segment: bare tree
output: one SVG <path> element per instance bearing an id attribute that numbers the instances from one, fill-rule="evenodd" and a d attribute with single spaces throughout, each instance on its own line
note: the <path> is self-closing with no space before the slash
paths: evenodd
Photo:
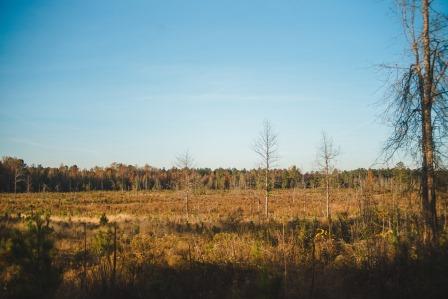
<path id="1" fill-rule="evenodd" d="M 22 159 L 17 159 L 13 166 L 14 178 L 14 193 L 17 193 L 17 189 L 18 183 L 24 182 L 25 168 L 26 166 Z"/>
<path id="2" fill-rule="evenodd" d="M 188 149 L 187 151 L 176 158 L 176 166 L 180 168 L 182 170 L 183 176 L 183 183 L 185 203 L 185 208 L 187 219 L 189 216 L 189 197 L 191 190 L 191 172 L 193 167 L 194 161 L 193 156 L 189 153 Z"/>
<path id="3" fill-rule="evenodd" d="M 424 228 L 423 238 L 426 243 L 434 244 L 437 239 L 437 226 L 435 172 L 436 168 L 442 166 L 442 161 L 447 158 L 448 116 L 448 80 L 446 75 L 448 64 L 448 37 L 447 17 L 436 12 L 432 6 L 435 1 L 423 0 L 418 4 L 416 0 L 398 0 L 401 11 L 404 31 L 410 46 L 409 52 L 411 60 L 407 66 L 384 66 L 395 72 L 396 78 L 390 85 L 390 91 L 387 95 L 389 102 L 386 112 L 387 120 L 393 126 L 393 133 L 387 141 L 385 148 L 386 158 L 390 159 L 398 150 L 405 150 L 421 161 L 421 190 L 422 214 L 424 221 Z M 421 13 L 421 20 L 416 20 L 417 13 Z"/>
<path id="4" fill-rule="evenodd" d="M 264 171 L 265 191 L 265 216 L 268 217 L 268 201 L 270 189 L 269 170 L 277 163 L 279 159 L 278 154 L 278 143 L 277 139 L 278 135 L 273 131 L 271 124 L 268 120 L 265 120 L 263 124 L 262 130 L 257 138 L 254 143 L 253 149 L 258 155 L 260 159 L 261 164 Z"/>
<path id="5" fill-rule="evenodd" d="M 333 144 L 333 140 L 324 132 L 322 132 L 322 138 L 321 143 L 318 154 L 318 162 L 321 169 L 324 175 L 325 180 L 326 196 L 326 215 L 329 225 L 331 225 L 330 192 L 330 183 L 331 175 L 334 169 L 335 158 L 339 155 L 339 150 L 335 149 Z"/>

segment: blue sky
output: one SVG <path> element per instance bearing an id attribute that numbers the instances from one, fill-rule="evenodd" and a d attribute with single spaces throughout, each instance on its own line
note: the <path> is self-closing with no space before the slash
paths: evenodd
<path id="1" fill-rule="evenodd" d="M 265 119 L 269 119 L 279 135 L 280 168 L 295 165 L 308 170 L 316 167 L 316 153 L 323 129 L 332 137 L 341 150 L 336 166 L 343 169 L 370 166 L 378 156 L 389 129 L 378 120 L 385 76 L 375 66 L 381 63 L 396 63 L 403 59 L 405 44 L 398 15 L 394 11 L 393 1 L 382 0 L 322 1 L 71 1 L 1 1 L 0 7 L 0 155 L 19 156 L 27 162 L 46 165 L 75 164 L 82 167 L 103 166 L 115 161 L 131 164 L 171 167 L 177 155 L 188 149 L 195 158 L 197 167 L 224 167 L 251 168 L 257 166 L 257 157 L 250 148 Z"/>

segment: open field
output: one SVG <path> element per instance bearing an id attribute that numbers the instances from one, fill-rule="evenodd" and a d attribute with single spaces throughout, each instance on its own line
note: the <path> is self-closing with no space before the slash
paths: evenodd
<path id="1" fill-rule="evenodd" d="M 51 213 L 53 219 L 57 221 L 66 221 L 70 219 L 75 222 L 86 222 L 97 223 L 101 214 L 105 213 L 111 220 L 119 222 L 123 221 L 150 220 L 187 221 L 191 223 L 210 222 L 218 221 L 236 210 L 240 212 L 242 221 L 255 221 L 262 220 L 263 198 L 263 192 L 254 190 L 236 190 L 232 191 L 209 191 L 193 195 L 190 200 L 190 210 L 188 220 L 185 212 L 184 193 L 180 191 L 144 192 L 90 192 L 14 194 L 0 194 L 0 210 L 15 214 L 20 213 L 24 214 L 39 210 Z M 275 191 L 270 194 L 270 219 L 279 222 L 289 221 L 294 218 L 325 218 L 325 192 L 320 189 L 296 189 Z M 379 210 L 389 210 L 393 205 L 409 213 L 418 213 L 420 203 L 416 193 L 409 193 L 402 197 L 391 192 L 384 193 L 372 192 L 369 196 L 371 203 Z M 360 213 L 361 206 L 365 201 L 365 195 L 354 189 L 335 189 L 332 195 L 332 212 L 337 214 L 344 213 L 352 217 Z"/>
<path id="2" fill-rule="evenodd" d="M 309 299 L 448 298 L 448 0 L 322 1 L 179 1 L 14 1 L 0 0 L 0 295 L 0 299 L 177 299 L 304 298 Z"/>
<path id="3" fill-rule="evenodd" d="M 378 193 L 351 189 L 335 189 L 332 194 L 332 222 L 330 231 L 325 215 L 325 197 L 322 189 L 293 189 L 271 192 L 269 220 L 263 216 L 262 193 L 256 190 L 210 191 L 192 195 L 189 202 L 190 210 L 188 216 L 185 211 L 184 193 L 179 191 L 147 192 L 91 192 L 69 193 L 1 194 L 2 231 L 15 227 L 20 231 L 30 230 L 31 214 L 42 211 L 38 218 L 44 220 L 47 213 L 51 232 L 47 237 L 55 243 L 51 251 L 52 265 L 61 276 L 51 287 L 57 298 L 111 298 L 115 297 L 144 298 L 270 298 L 274 297 L 297 298 L 347 298 L 408 297 L 438 296 L 447 290 L 448 277 L 445 271 L 448 265 L 445 252 L 429 259 L 427 253 L 417 240 L 419 228 L 419 202 L 417 194 Z M 14 269 L 4 269 L 2 275 L 3 289 L 8 291 L 14 288 Z M 446 210 L 440 199 L 441 223 L 445 227 Z M 107 219 L 99 223 L 103 213 Z"/>

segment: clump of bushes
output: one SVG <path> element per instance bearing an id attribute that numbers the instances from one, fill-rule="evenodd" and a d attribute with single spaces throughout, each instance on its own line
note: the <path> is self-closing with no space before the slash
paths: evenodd
<path id="1" fill-rule="evenodd" d="M 50 224 L 49 216 L 42 213 L 34 213 L 26 219 L 26 230 L 22 231 L 16 228 L 1 224 L 0 229 L 0 298 L 47 298 L 52 296 L 60 282 L 61 278 L 61 271 L 54 265 L 53 258 L 55 253 L 54 249 L 53 230 Z"/>
<path id="2" fill-rule="evenodd" d="M 108 224 L 109 220 L 106 215 L 105 213 L 102 213 L 101 217 L 100 215 L 99 224 L 102 226 L 104 226 Z"/>

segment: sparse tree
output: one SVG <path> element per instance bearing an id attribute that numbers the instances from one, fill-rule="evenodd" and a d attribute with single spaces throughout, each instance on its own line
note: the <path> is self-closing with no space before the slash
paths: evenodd
<path id="1" fill-rule="evenodd" d="M 269 177 L 269 170 L 277 163 L 279 159 L 278 154 L 278 136 L 273 130 L 271 124 L 268 120 L 265 120 L 263 124 L 263 128 L 255 142 L 253 148 L 258 155 L 259 156 L 262 168 L 264 171 L 264 177 L 265 199 L 265 216 L 268 217 L 268 201 L 270 189 L 271 189 Z"/>
<path id="2" fill-rule="evenodd" d="M 318 156 L 318 162 L 321 169 L 323 173 L 325 181 L 326 199 L 326 215 L 329 225 L 331 225 L 331 217 L 330 200 L 331 202 L 330 193 L 330 180 L 334 169 L 334 165 L 335 159 L 338 155 L 339 151 L 334 147 L 332 138 L 328 137 L 324 131 L 322 135 L 321 145 L 320 146 Z"/>
<path id="3" fill-rule="evenodd" d="M 404 66 L 383 66 L 393 71 L 396 76 L 390 85 L 390 93 L 386 96 L 390 100 L 386 111 L 387 121 L 393 126 L 393 132 L 386 144 L 385 148 L 386 158 L 390 159 L 399 149 L 409 152 L 421 162 L 421 191 L 422 213 L 424 224 L 423 240 L 427 243 L 435 244 L 437 236 L 436 190 L 435 181 L 436 170 L 447 156 L 448 118 L 448 80 L 446 75 L 448 64 L 448 37 L 447 17 L 437 12 L 433 6 L 435 1 L 423 0 L 419 3 L 415 0 L 399 0 L 398 3 L 401 10 L 404 31 L 409 44 L 410 62 Z M 421 19 L 416 20 L 420 15 Z"/>
<path id="4" fill-rule="evenodd" d="M 24 176 L 25 174 L 26 165 L 22 159 L 16 159 L 12 165 L 13 174 L 14 180 L 14 193 L 17 193 L 17 188 L 19 183 L 24 182 L 25 180 Z"/>
<path id="5" fill-rule="evenodd" d="M 180 155 L 176 158 L 176 166 L 182 170 L 183 182 L 183 186 L 185 202 L 185 208 L 187 219 L 189 216 L 189 196 L 191 192 L 191 172 L 194 164 L 194 160 L 192 156 L 189 152 L 188 149 L 186 152 Z"/>

